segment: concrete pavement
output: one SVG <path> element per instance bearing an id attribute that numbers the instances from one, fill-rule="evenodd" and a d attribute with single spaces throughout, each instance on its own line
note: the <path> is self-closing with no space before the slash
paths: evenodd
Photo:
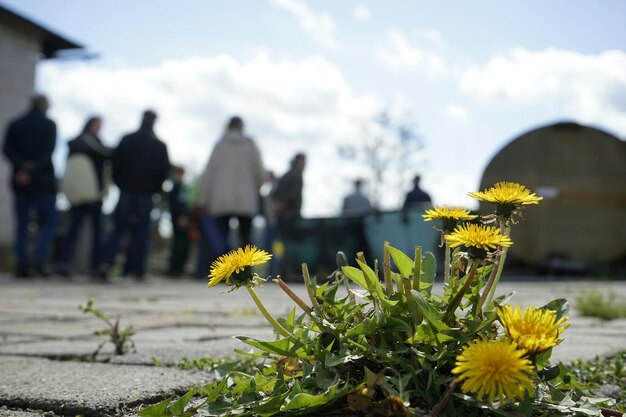
<path id="1" fill-rule="evenodd" d="M 221 357 L 233 356 L 233 349 L 246 347 L 232 337 L 236 335 L 270 338 L 273 334 L 245 291 L 225 293 L 225 287 L 207 289 L 205 281 L 173 280 L 154 277 L 143 283 L 121 280 L 112 285 L 92 284 L 79 279 L 72 282 L 56 280 L 17 281 L 6 275 L 0 275 L 0 416 L 65 415 L 102 416 L 132 414 L 133 408 L 155 402 L 170 395 L 181 393 L 190 387 L 210 380 L 211 376 L 205 373 L 155 366 L 155 361 L 169 365 L 178 363 L 184 358 L 197 358 L 205 355 Z M 626 319 L 607 322 L 579 316 L 573 306 L 569 315 L 572 325 L 564 334 L 565 341 L 554 350 L 553 360 L 566 362 L 578 358 L 590 358 L 626 348 Z M 554 298 L 566 298 L 574 306 L 577 297 L 591 290 L 612 293 L 626 299 L 626 281 L 613 282 L 586 280 L 564 280 L 552 281 L 535 277 L 522 281 L 508 282 L 505 277 L 497 293 L 517 292 L 510 303 L 539 306 Z M 98 363 L 87 362 L 88 358 L 104 338 L 92 334 L 105 326 L 102 322 L 78 310 L 77 306 L 89 298 L 93 298 L 97 307 L 112 317 L 120 315 L 122 326 L 132 325 L 137 332 L 134 338 L 137 352 L 114 357 L 111 345 L 103 347 Z M 287 314 L 293 305 L 275 284 L 269 283 L 258 293 L 270 311 L 278 316 Z M 304 297 L 305 290 L 300 284 L 289 284 Z"/>

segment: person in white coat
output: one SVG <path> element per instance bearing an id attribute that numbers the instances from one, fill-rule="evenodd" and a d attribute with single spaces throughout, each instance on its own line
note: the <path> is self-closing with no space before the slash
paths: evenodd
<path id="1" fill-rule="evenodd" d="M 259 150 L 252 138 L 244 134 L 244 123 L 240 116 L 234 116 L 230 120 L 224 133 L 214 148 L 201 179 L 198 198 L 198 205 L 211 223 L 209 227 L 216 226 L 220 234 L 219 238 L 223 239 L 221 244 L 212 236 L 210 240 L 213 251 L 218 255 L 225 252 L 228 248 L 226 243 L 229 230 L 229 223 L 232 218 L 237 218 L 239 225 L 239 244 L 243 246 L 250 243 L 251 239 L 252 219 L 258 213 L 260 201 L 259 192 L 266 178 L 266 172 L 264 168 Z"/>

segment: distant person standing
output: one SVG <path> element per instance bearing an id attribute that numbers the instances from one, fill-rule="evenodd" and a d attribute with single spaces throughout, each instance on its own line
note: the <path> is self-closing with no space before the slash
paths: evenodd
<path id="1" fill-rule="evenodd" d="M 234 116 L 229 121 L 225 131 L 214 148 L 202 177 L 199 191 L 198 204 L 203 210 L 203 214 L 214 220 L 219 229 L 222 243 L 211 241 L 215 256 L 226 251 L 230 220 L 235 217 L 239 224 L 239 245 L 243 246 L 251 242 L 252 219 L 259 211 L 260 189 L 264 182 L 266 176 L 259 149 L 252 138 L 244 134 L 244 123 L 240 116 Z"/>
<path id="2" fill-rule="evenodd" d="M 416 175 L 413 180 L 413 189 L 407 193 L 404 203 L 403 207 L 404 209 L 415 208 L 420 208 L 426 205 L 431 203 L 431 197 L 424 191 L 420 187 L 421 176 Z"/>
<path id="3" fill-rule="evenodd" d="M 187 189 L 184 183 L 185 169 L 181 166 L 176 166 L 172 168 L 171 182 L 172 180 L 172 188 L 168 193 L 168 199 L 173 232 L 168 272 L 169 276 L 179 276 L 183 274 L 185 263 L 187 259 L 189 248 L 189 216 L 187 200 Z"/>
<path id="4" fill-rule="evenodd" d="M 49 275 L 46 265 L 58 223 L 58 216 L 56 208 L 56 195 L 57 187 L 52 158 L 56 142 L 56 124 L 46 116 L 50 103 L 45 95 L 34 95 L 31 100 L 31 107 L 27 113 L 12 121 L 9 125 L 6 133 L 3 150 L 13 167 L 12 179 L 11 183 L 14 194 L 15 212 L 17 223 L 15 239 L 16 265 L 16 276 L 22 278 L 31 277 L 31 265 L 36 274 L 44 277 Z M 34 265 L 31 264 L 28 247 L 29 222 L 34 214 L 38 223 L 38 237 L 34 257 Z"/>
<path id="5" fill-rule="evenodd" d="M 364 194 L 362 191 L 363 181 L 357 178 L 354 182 L 354 188 L 353 192 L 346 196 L 343 201 L 342 208 L 342 216 L 351 216 L 355 217 L 364 216 L 370 213 L 372 209 L 369 199 Z"/>
<path id="6" fill-rule="evenodd" d="M 301 215 L 303 183 L 303 173 L 306 163 L 306 156 L 302 153 L 297 153 L 291 161 L 289 171 L 281 177 L 276 186 L 272 196 L 274 211 L 277 217 L 280 230 L 280 224 L 282 220 L 299 218 Z"/>
<path id="7" fill-rule="evenodd" d="M 127 247 L 123 275 L 132 275 L 139 279 L 143 279 L 145 274 L 145 264 L 149 246 L 150 232 L 150 215 L 153 208 L 153 195 L 161 191 L 163 182 L 167 179 L 170 169 L 168 153 L 166 145 L 158 139 L 153 130 L 157 115 L 153 110 L 146 110 L 143 114 L 139 130 L 123 137 L 114 152 L 112 158 L 113 178 L 120 191 L 119 200 L 114 212 L 114 218 L 115 226 L 107 244 L 103 273 L 107 275 L 107 270 L 113 265 L 121 241 L 126 231 L 130 231 L 130 241 Z"/>
<path id="8" fill-rule="evenodd" d="M 306 156 L 302 153 L 297 153 L 291 161 L 290 168 L 278 181 L 272 195 L 272 205 L 276 220 L 278 235 L 276 243 L 279 243 L 277 257 L 279 264 L 271 267 L 274 269 L 278 268 L 282 276 L 286 278 L 291 277 L 294 273 L 288 260 L 289 256 L 285 242 L 302 238 L 298 231 L 297 227 L 293 227 L 301 216 L 303 184 L 303 173 L 306 163 Z"/>
<path id="9" fill-rule="evenodd" d="M 100 117 L 95 116 L 88 119 L 80 135 L 68 143 L 69 150 L 65 174 L 61 183 L 61 190 L 66 196 L 71 204 L 70 213 L 70 225 L 66 236 L 62 244 L 57 267 L 57 273 L 66 276 L 70 275 L 69 264 L 73 255 L 83 220 L 86 216 L 91 224 L 91 257 L 90 262 L 91 272 L 95 273 L 100 261 L 102 237 L 102 206 L 103 200 L 108 190 L 108 179 L 109 165 L 113 150 L 103 145 L 99 137 L 102 121 Z"/>

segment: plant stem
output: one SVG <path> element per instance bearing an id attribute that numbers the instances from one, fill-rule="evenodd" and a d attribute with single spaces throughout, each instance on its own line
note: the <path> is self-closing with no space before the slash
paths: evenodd
<path id="1" fill-rule="evenodd" d="M 411 317 L 413 324 L 412 334 L 414 334 L 415 330 L 419 324 L 422 320 L 420 317 L 418 321 L 418 316 L 420 315 L 418 306 L 413 297 L 411 291 L 411 284 L 410 280 L 406 279 L 402 279 L 404 287 L 405 296 L 407 301 L 407 305 L 411 314 Z"/>
<path id="2" fill-rule="evenodd" d="M 422 249 L 421 246 L 416 246 L 415 251 L 414 265 L 413 280 L 412 286 L 416 291 L 420 291 L 421 268 Z"/>
<path id="3" fill-rule="evenodd" d="M 482 307 L 495 282 L 495 278 L 497 274 L 498 267 L 502 260 L 501 256 L 502 251 L 495 261 L 486 285 L 477 304 L 476 309 L 476 315 L 480 317 L 482 314 Z"/>
<path id="4" fill-rule="evenodd" d="M 314 318 L 312 315 L 313 310 L 296 294 L 291 289 L 281 278 L 277 278 L 272 281 L 277 283 L 280 287 L 299 307 L 308 315 L 312 318 Z"/>
<path id="5" fill-rule="evenodd" d="M 443 319 L 444 322 L 448 322 L 451 317 L 453 316 L 456 309 L 460 304 L 465 294 L 472 284 L 476 277 L 477 263 L 476 261 L 473 261 L 465 283 L 455 296 L 448 306 L 444 314 Z"/>
<path id="6" fill-rule="evenodd" d="M 447 402 L 449 398 L 457 384 L 457 380 L 453 380 L 446 391 L 443 396 L 431 410 L 428 415 L 428 417 L 436 417 L 441 411 Z"/>
<path id="7" fill-rule="evenodd" d="M 316 312 L 319 317 L 321 317 L 321 308 L 318 302 L 316 295 L 312 292 L 311 281 L 309 273 L 307 264 L 303 263 L 301 266 L 306 289 L 307 289 L 307 293 L 312 303 L 313 308 Z"/>
<path id="8" fill-rule="evenodd" d="M 279 323 L 277 322 L 265 307 L 250 284 L 247 284 L 246 288 L 250 294 L 253 300 L 263 315 L 276 331 L 283 336 L 288 338 L 295 342 L 297 339 Z"/>
<path id="9" fill-rule="evenodd" d="M 497 286 L 501 277 L 504 265 L 507 255 L 508 251 L 508 247 L 504 247 L 501 249 L 501 253 L 497 267 L 497 271 L 491 288 L 489 289 L 487 298 L 485 302 L 485 307 L 490 309 L 495 292 Z M 505 225 L 505 221 L 501 219 L 500 222 L 500 228 L 504 231 L 504 235 L 508 237 L 510 236 L 510 227 Z M 494 264 L 494 269 L 496 267 Z"/>
<path id="10" fill-rule="evenodd" d="M 391 277 L 390 254 L 388 250 L 389 242 L 385 240 L 384 245 L 383 270 L 383 273 L 386 293 L 389 298 L 393 293 L 393 286 Z"/>
<path id="11" fill-rule="evenodd" d="M 450 275 L 450 271 L 452 267 L 450 258 L 451 254 L 451 250 L 449 245 L 447 241 L 445 243 L 445 249 L 444 270 L 444 285 L 447 285 L 449 280 Z"/>
<path id="12" fill-rule="evenodd" d="M 364 263 L 365 264 L 367 264 L 366 260 L 362 251 L 358 252 L 357 252 L 356 256 L 358 260 Z"/>

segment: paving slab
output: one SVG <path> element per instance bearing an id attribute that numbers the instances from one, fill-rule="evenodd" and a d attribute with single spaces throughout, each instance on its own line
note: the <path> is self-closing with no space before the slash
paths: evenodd
<path id="1" fill-rule="evenodd" d="M 88 360 L 101 343 L 103 339 L 95 338 L 87 340 L 47 340 L 23 343 L 17 343 L 0 346 L 0 355 L 7 356 L 25 356 L 38 357 L 65 361 L 74 360 Z M 102 348 L 100 352 L 103 357 L 112 356 L 114 353 L 114 348 L 112 344 L 107 343 Z"/>
<path id="2" fill-rule="evenodd" d="M 60 415 L 72 416 L 80 414 L 86 417 L 101 417 L 114 415 L 125 409 L 156 402 L 168 396 L 181 393 L 193 386 L 209 382 L 209 376 L 204 373 L 169 368 L 91 363 L 49 361 L 45 359 L 18 357 L 0 357 L 0 405 L 25 409 L 33 409 L 51 411 Z"/>
<path id="3" fill-rule="evenodd" d="M 0 417 L 51 417 L 55 414 L 49 413 L 46 415 L 43 413 L 38 413 L 19 410 L 13 410 L 6 408 L 0 408 Z"/>
<path id="4" fill-rule="evenodd" d="M 35 336 L 47 338 L 85 338 L 93 335 L 94 331 L 102 329 L 107 326 L 99 320 L 90 318 L 86 318 L 83 320 L 47 320 L 43 319 L 20 322 L 4 323 L 0 324 L 0 335 L 15 336 Z"/>
<path id="5" fill-rule="evenodd" d="M 161 341 L 135 341 L 136 352 L 130 352 L 124 355 L 115 356 L 113 344 L 108 343 L 103 346 L 97 357 L 98 362 L 107 361 L 118 364 L 154 365 L 154 358 L 166 365 L 176 365 L 185 358 L 190 359 L 208 356 L 219 358 L 226 358 L 235 356 L 234 349 L 241 349 L 248 350 L 249 346 L 234 338 L 228 338 L 203 342 L 188 343 Z M 51 340 L 34 343 L 18 343 L 6 346 L 0 346 L 0 356 L 19 356 L 36 357 L 66 361 L 77 360 L 90 361 L 93 353 L 98 347 L 101 340 L 89 340 L 71 341 Z"/>
<path id="6" fill-rule="evenodd" d="M 268 326 L 245 327 L 245 328 L 236 326 L 230 327 L 215 327 L 209 328 L 205 326 L 179 326 L 175 327 L 167 327 L 155 329 L 138 329 L 135 336 L 133 338 L 136 342 L 141 341 L 149 341 L 192 342 L 207 341 L 223 339 L 229 339 L 235 336 L 245 336 L 265 339 L 272 338 L 273 333 Z"/>

